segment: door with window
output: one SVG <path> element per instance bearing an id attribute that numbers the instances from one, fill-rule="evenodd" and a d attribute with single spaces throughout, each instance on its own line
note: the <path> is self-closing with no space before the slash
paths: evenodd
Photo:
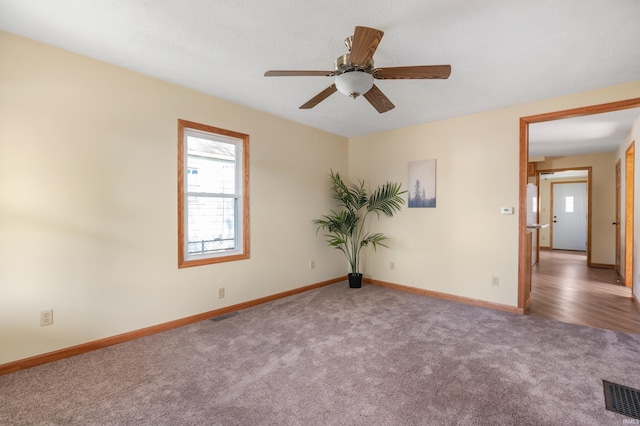
<path id="1" fill-rule="evenodd" d="M 586 251 L 587 247 L 587 217 L 588 213 L 587 208 L 587 182 L 557 182 L 552 184 L 552 198 L 553 202 L 552 215 L 552 248 L 564 250 Z"/>

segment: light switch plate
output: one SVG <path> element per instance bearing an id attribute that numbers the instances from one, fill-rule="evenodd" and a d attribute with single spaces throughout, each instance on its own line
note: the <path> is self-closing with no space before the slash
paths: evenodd
<path id="1" fill-rule="evenodd" d="M 514 211 L 514 208 L 512 207 L 501 207 L 500 210 L 500 214 L 505 215 L 512 215 Z"/>

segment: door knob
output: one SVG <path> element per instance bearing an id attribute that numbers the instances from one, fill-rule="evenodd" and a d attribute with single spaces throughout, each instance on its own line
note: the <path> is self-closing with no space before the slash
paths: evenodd
<path id="1" fill-rule="evenodd" d="M 618 225 L 618 223 L 616 222 L 611 223 L 614 225 Z"/>

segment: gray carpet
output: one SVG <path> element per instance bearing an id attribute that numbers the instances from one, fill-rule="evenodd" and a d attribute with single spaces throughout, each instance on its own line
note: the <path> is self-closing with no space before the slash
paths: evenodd
<path id="1" fill-rule="evenodd" d="M 620 425 L 633 419 L 605 410 L 602 379 L 640 389 L 640 336 L 574 325 L 449 302 L 371 285 L 351 290 L 344 282 L 240 311 L 239 315 L 216 322 L 209 320 L 123 344 L 0 377 L 0 425 L 54 424 L 59 425 L 496 425 Z"/>

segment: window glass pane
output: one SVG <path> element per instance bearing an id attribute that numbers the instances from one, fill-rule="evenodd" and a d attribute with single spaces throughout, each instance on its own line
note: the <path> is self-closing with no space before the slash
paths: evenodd
<path id="1" fill-rule="evenodd" d="M 236 194 L 236 173 L 235 166 L 236 148 L 234 144 L 204 139 L 192 136 L 187 136 L 188 149 L 187 150 L 187 192 L 201 192 L 221 194 Z"/>
<path id="2" fill-rule="evenodd" d="M 178 183 L 178 218 L 180 225 L 178 232 L 178 267 L 183 268 L 245 259 L 249 259 L 249 201 L 247 193 L 249 182 L 248 156 L 249 148 L 249 135 L 178 119 Z"/>
<path id="3" fill-rule="evenodd" d="M 565 197 L 565 212 L 569 213 L 573 213 L 574 211 L 574 197 L 572 196 L 569 196 Z"/>
<path id="4" fill-rule="evenodd" d="M 188 250 L 189 255 L 212 253 L 236 249 L 236 199 L 232 198 L 208 197 L 202 197 L 188 196 Z"/>

